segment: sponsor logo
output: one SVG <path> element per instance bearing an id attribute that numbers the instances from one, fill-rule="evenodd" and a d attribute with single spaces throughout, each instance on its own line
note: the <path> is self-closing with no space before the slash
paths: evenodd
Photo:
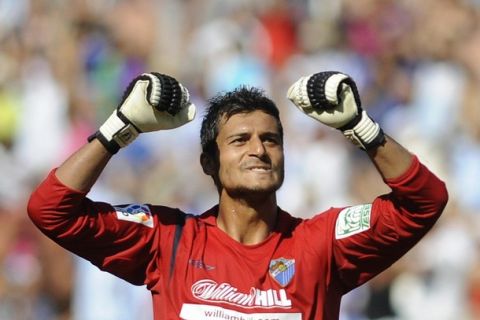
<path id="1" fill-rule="evenodd" d="M 295 273 L 295 260 L 291 259 L 280 258 L 270 261 L 269 272 L 270 276 L 279 284 L 284 287 L 291 281 Z"/>
<path id="2" fill-rule="evenodd" d="M 218 283 L 209 279 L 204 279 L 198 281 L 192 285 L 191 290 L 194 297 L 199 300 L 214 303 L 223 303 L 245 308 L 254 308 L 258 307 L 269 308 L 291 308 L 292 304 L 284 289 L 278 290 L 271 289 L 263 290 L 251 287 L 248 293 L 239 292 L 238 289 L 227 283 Z"/>
<path id="3" fill-rule="evenodd" d="M 188 263 L 196 268 L 203 269 L 207 270 L 208 271 L 215 269 L 215 267 L 210 265 L 205 264 L 202 260 L 199 260 L 189 259 Z"/>
<path id="4" fill-rule="evenodd" d="M 135 130 L 132 125 L 128 125 L 125 127 L 116 134 L 116 138 L 121 141 L 124 145 L 127 145 L 133 141 L 136 137 L 135 133 L 134 135 L 134 130 Z"/>
<path id="5" fill-rule="evenodd" d="M 197 304 L 188 304 L 186 303 L 182 305 L 179 318 L 186 320 L 302 320 L 302 315 L 299 313 L 282 313 L 278 312 L 270 313 L 244 313 L 224 308 L 217 306 Z"/>
<path id="6" fill-rule="evenodd" d="M 152 215 L 148 206 L 147 205 L 133 204 L 129 204 L 131 205 L 113 206 L 116 211 L 117 219 L 132 222 L 141 224 L 151 228 L 153 228 L 154 224 Z"/>
<path id="7" fill-rule="evenodd" d="M 339 214 L 336 221 L 335 234 L 336 239 L 342 239 L 369 229 L 370 227 L 371 207 L 373 206 L 370 204 L 365 204 L 363 205 L 359 205 L 343 209 Z"/>

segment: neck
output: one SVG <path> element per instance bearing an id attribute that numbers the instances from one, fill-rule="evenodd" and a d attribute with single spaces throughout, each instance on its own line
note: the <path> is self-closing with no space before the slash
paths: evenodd
<path id="1" fill-rule="evenodd" d="M 247 199 L 233 198 L 224 192 L 220 196 L 219 211 L 217 219 L 217 226 L 235 240 L 243 244 L 253 245 L 261 242 L 266 239 L 273 230 L 276 224 L 278 211 L 275 194 L 273 194 L 261 199 Z"/>

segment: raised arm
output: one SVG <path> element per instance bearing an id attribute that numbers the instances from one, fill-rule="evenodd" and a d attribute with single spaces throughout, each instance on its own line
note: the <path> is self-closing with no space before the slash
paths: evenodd
<path id="1" fill-rule="evenodd" d="M 357 146 L 366 151 L 374 164 L 384 179 L 396 178 L 406 172 L 412 163 L 413 155 L 403 147 L 391 138 L 385 135 L 379 125 L 369 117 L 361 107 L 360 97 L 354 81 L 343 73 L 328 71 L 301 78 L 290 87 L 287 96 L 301 111 L 318 121 L 326 125 L 339 130 L 351 141 Z"/>
<path id="2" fill-rule="evenodd" d="M 119 106 L 85 145 L 73 154 L 59 167 L 51 172 L 46 178 L 33 192 L 30 197 L 27 210 L 30 218 L 40 231 L 64 248 L 81 257 L 86 259 L 99 268 L 134 284 L 140 285 L 147 284 L 150 280 L 147 270 L 156 261 L 153 257 L 159 255 L 160 250 L 155 240 L 159 232 L 159 216 L 165 219 L 176 219 L 173 211 L 167 208 L 153 212 L 152 206 L 140 204 L 113 206 L 105 202 L 93 201 L 86 197 L 87 193 L 94 184 L 111 157 L 121 148 L 132 142 L 140 133 L 175 128 L 192 120 L 195 114 L 195 106 L 190 103 L 187 90 L 173 78 L 155 73 L 148 73 L 135 78 L 129 85 Z"/>
<path id="3" fill-rule="evenodd" d="M 384 144 L 372 150 L 366 151 L 375 166 L 384 179 L 391 179 L 396 178 L 405 173 L 412 163 L 413 155 L 405 148 L 390 137 L 386 135 Z"/>
<path id="4" fill-rule="evenodd" d="M 414 246 L 431 228 L 440 216 L 448 200 L 448 194 L 444 183 L 429 170 L 413 155 L 402 146 L 384 133 L 378 124 L 369 117 L 361 107 L 359 95 L 353 80 L 344 74 L 336 72 L 322 72 L 309 76 L 300 78 L 289 90 L 288 97 L 302 112 L 324 124 L 339 130 L 351 141 L 366 152 L 381 175 L 384 181 L 391 189 L 390 193 L 376 197 L 371 204 L 364 204 L 343 208 L 332 209 L 330 221 L 332 236 L 332 249 L 335 266 L 333 274 L 343 285 L 342 291 L 346 292 L 370 279 L 388 267 Z"/>
<path id="5" fill-rule="evenodd" d="M 57 170 L 55 174 L 60 181 L 71 189 L 86 193 L 89 191 L 96 181 L 112 156 L 97 139 L 83 146 L 69 157 Z"/>
<path id="6" fill-rule="evenodd" d="M 113 154 L 133 141 L 140 133 L 174 128 L 182 125 L 192 120 L 195 115 L 195 107 L 189 100 L 189 93 L 178 81 L 171 77 L 156 73 L 148 73 L 135 78 L 129 85 L 119 106 L 95 134 L 89 138 L 90 143 L 85 145 L 66 160 L 56 171 L 57 178 L 64 184 L 72 189 L 87 193 L 95 182 Z"/>
<path id="7" fill-rule="evenodd" d="M 93 185 L 113 154 L 133 141 L 139 133 L 174 128 L 184 124 L 193 119 L 196 107 L 190 103 L 187 90 L 173 78 L 155 73 L 149 73 L 140 76 L 133 80 L 127 89 L 119 106 L 86 144 L 73 154 L 58 168 L 50 173 L 47 177 L 33 192 L 28 203 L 28 214 L 34 224 L 47 236 L 66 249 L 88 260 L 101 269 L 112 273 L 134 284 L 146 284 L 146 268 L 159 249 L 153 246 L 157 231 L 156 225 L 158 216 L 153 214 L 150 206 L 137 204 L 114 206 L 107 203 L 93 201 L 86 197 L 87 193 Z"/>
<path id="8" fill-rule="evenodd" d="M 100 128 L 89 138 L 87 143 L 74 153 L 58 168 L 53 170 L 47 177 L 31 194 L 28 205 L 28 214 L 36 226 L 54 240 L 64 243 L 70 241 L 68 237 L 76 235 L 79 228 L 98 228 L 94 232 L 104 232 L 102 223 L 85 223 L 89 219 L 103 219 L 110 214 L 115 212 L 112 207 L 105 204 L 94 203 L 85 196 L 94 184 L 112 156 L 121 148 L 126 146 L 134 140 L 140 133 L 175 128 L 188 122 L 194 118 L 195 112 L 195 106 L 190 102 L 188 92 L 178 81 L 171 77 L 156 73 L 148 73 L 141 75 L 133 80 L 128 87 L 120 104 Z M 87 231 L 82 234 L 87 235 L 91 230 Z"/>

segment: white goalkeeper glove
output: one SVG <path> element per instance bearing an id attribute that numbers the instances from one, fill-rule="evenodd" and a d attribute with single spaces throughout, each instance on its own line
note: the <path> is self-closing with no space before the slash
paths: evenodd
<path id="1" fill-rule="evenodd" d="M 326 125 L 342 131 L 345 136 L 357 146 L 365 150 L 369 150 L 381 145 L 385 142 L 385 137 L 383 132 L 379 125 L 368 116 L 366 112 L 362 109 L 359 95 L 354 81 L 348 76 L 339 72 L 330 71 L 326 72 L 322 72 L 300 78 L 290 87 L 287 94 L 287 98 L 293 102 L 302 112 Z"/>
<path id="2" fill-rule="evenodd" d="M 121 102 L 111 115 L 99 129 L 99 130 L 88 138 L 89 142 L 96 138 L 101 142 L 110 153 L 115 154 L 119 149 L 128 145 L 141 133 L 175 128 L 184 125 L 195 118 L 196 109 L 194 104 L 190 102 L 188 90 L 174 78 L 166 75 L 153 72 L 151 73 L 145 73 L 132 80 L 125 91 Z"/>

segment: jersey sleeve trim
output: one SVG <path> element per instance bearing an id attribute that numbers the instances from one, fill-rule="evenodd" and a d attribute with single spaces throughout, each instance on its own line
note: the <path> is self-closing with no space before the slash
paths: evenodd
<path id="1" fill-rule="evenodd" d="M 384 181 L 391 187 L 399 186 L 407 183 L 412 179 L 414 179 L 420 169 L 421 165 L 419 160 L 417 156 L 413 156 L 412 162 L 409 167 L 404 173 L 397 177 L 393 178 L 385 179 Z"/>
<path id="2" fill-rule="evenodd" d="M 52 179 L 54 185 L 60 186 L 66 189 L 69 193 L 81 195 L 85 196 L 88 192 L 89 191 L 81 191 L 73 188 L 69 186 L 64 183 L 57 177 L 56 173 L 58 168 L 56 168 L 52 170 L 51 171 L 47 177 L 47 181 L 48 180 Z"/>

